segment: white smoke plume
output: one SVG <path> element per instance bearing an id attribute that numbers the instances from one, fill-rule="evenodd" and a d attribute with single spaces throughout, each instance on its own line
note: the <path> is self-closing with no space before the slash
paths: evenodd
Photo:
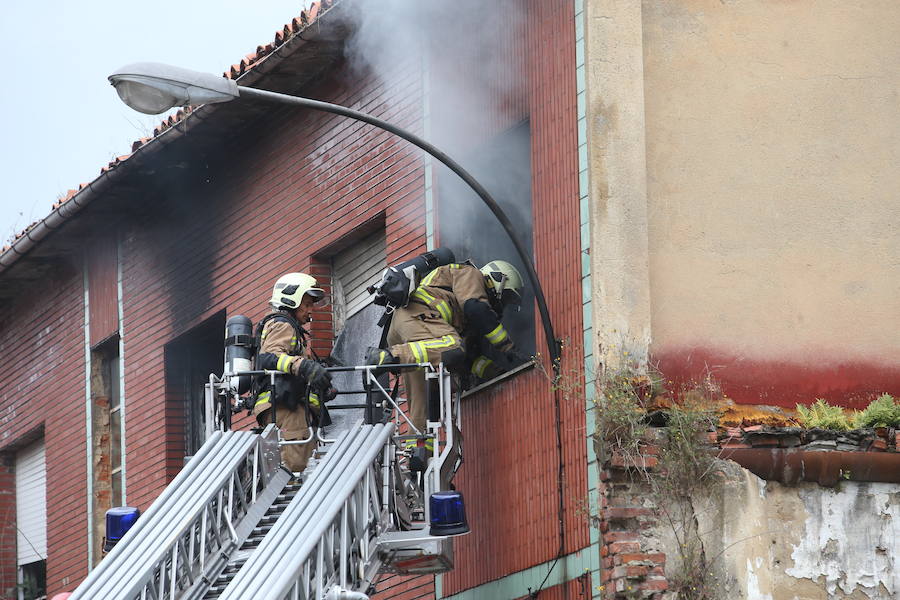
<path id="1" fill-rule="evenodd" d="M 537 43 L 526 35 L 529 0 L 345 0 L 352 31 L 345 50 L 352 78 L 375 77 L 383 86 L 390 101 L 408 103 L 408 99 L 390 95 L 408 93 L 411 78 L 421 78 L 427 87 L 423 100 L 423 114 L 429 115 L 419 133 L 466 168 L 491 194 L 507 214 L 523 243 L 530 249 L 532 244 L 531 161 L 529 128 L 522 121 L 528 118 L 527 43 Z M 452 247 L 458 260 L 470 258 L 481 264 L 496 258 L 508 260 L 525 272 L 511 242 L 494 216 L 457 176 L 435 161 L 440 244 Z M 503 319 L 517 331 L 533 331 L 532 293 L 526 289 L 522 312 Z M 533 341 L 520 344 L 527 351 L 533 350 Z"/>
<path id="2" fill-rule="evenodd" d="M 484 140 L 483 123 L 489 118 L 523 96 L 525 89 L 517 59 L 510 50 L 522 37 L 525 1 L 519 0 L 348 0 L 353 30 L 346 53 L 353 72 L 374 74 L 391 90 L 412 69 L 428 69 L 429 97 L 432 112 L 428 139 L 448 152 L 459 153 Z"/>

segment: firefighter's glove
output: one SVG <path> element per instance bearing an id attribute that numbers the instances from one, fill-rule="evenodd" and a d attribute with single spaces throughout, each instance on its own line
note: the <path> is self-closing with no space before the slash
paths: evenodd
<path id="1" fill-rule="evenodd" d="M 262 370 L 275 370 L 277 365 L 278 358 L 276 354 L 272 353 L 259 353 L 257 360 L 257 367 Z"/>
<path id="2" fill-rule="evenodd" d="M 398 363 L 398 358 L 393 355 L 389 350 L 374 347 L 370 347 L 367 352 L 366 357 L 366 364 L 371 365 L 380 366 Z M 373 369 L 373 374 L 376 376 L 383 372 L 383 369 Z"/>
<path id="3" fill-rule="evenodd" d="M 521 353 L 514 346 L 508 350 L 496 353 L 493 358 L 495 366 L 503 371 L 508 371 L 532 359 L 531 358 Z"/>
<path id="4" fill-rule="evenodd" d="M 298 374 L 307 380 L 308 385 L 314 389 L 327 389 L 331 387 L 331 376 L 322 365 L 311 359 L 305 358 L 301 360 L 298 370 Z"/>
<path id="5" fill-rule="evenodd" d="M 338 395 L 338 391 L 335 387 L 331 386 L 323 391 L 323 401 L 327 403 L 333 401 Z"/>

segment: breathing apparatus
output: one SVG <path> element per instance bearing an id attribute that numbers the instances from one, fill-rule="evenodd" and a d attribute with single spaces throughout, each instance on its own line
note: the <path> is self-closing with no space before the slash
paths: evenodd
<path id="1" fill-rule="evenodd" d="M 253 390 L 253 375 L 233 375 L 237 373 L 244 373 L 254 370 L 254 360 L 259 348 L 258 334 L 254 334 L 252 320 L 242 315 L 237 315 L 227 319 L 225 333 L 225 349 L 224 374 L 231 374 L 228 378 L 228 389 L 237 397 Z M 320 398 L 326 402 L 333 400 L 337 395 L 337 391 L 333 386 L 320 391 Z M 257 326 L 260 331 L 265 319 Z M 316 356 L 312 360 L 324 363 Z M 275 314 L 275 318 L 288 319 Z M 295 329 L 299 338 L 299 325 Z"/>
<path id="2" fill-rule="evenodd" d="M 253 359 L 256 345 L 253 333 L 253 325 L 251 320 L 245 316 L 237 315 L 227 319 L 225 331 L 225 348 L 224 367 L 225 373 L 247 372 L 253 370 Z M 250 391 L 252 379 L 250 375 L 242 375 L 229 377 L 229 388 L 239 396 Z"/>
<path id="3" fill-rule="evenodd" d="M 448 248 L 442 247 L 422 254 L 412 259 L 388 268 L 383 272 L 381 281 L 367 288 L 367 291 L 375 296 L 373 300 L 374 304 L 388 307 L 389 311 L 406 306 L 411 295 L 417 287 L 422 277 L 437 267 L 443 266 L 456 262 L 453 252 Z"/>

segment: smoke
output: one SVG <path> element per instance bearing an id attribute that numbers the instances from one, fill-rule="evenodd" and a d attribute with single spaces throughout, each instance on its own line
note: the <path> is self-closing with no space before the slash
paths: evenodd
<path id="1" fill-rule="evenodd" d="M 520 103 L 525 94 L 523 52 L 515 52 L 516 44 L 523 44 L 526 1 L 514 0 L 355 0 L 350 10 L 353 30 L 346 49 L 351 71 L 356 75 L 374 75 L 389 90 L 401 92 L 406 89 L 401 83 L 410 72 L 427 69 L 428 101 L 431 109 L 430 128 L 425 137 L 452 155 L 467 151 L 475 143 L 484 141 L 484 123 L 510 107 Z"/>
<path id="2" fill-rule="evenodd" d="M 350 5 L 352 33 L 345 50 L 351 76 L 359 80 L 374 76 L 393 105 L 409 102 L 410 80 L 424 81 L 422 112 L 426 114 L 423 136 L 458 162 L 486 188 L 508 216 L 520 240 L 532 252 L 531 153 L 526 62 L 528 55 L 528 0 L 355 0 Z M 525 275 L 524 267 L 502 226 L 484 204 L 456 175 L 434 161 L 440 244 L 452 248 L 458 260 L 471 259 L 479 265 L 498 258 L 510 261 Z M 533 308 L 531 290 L 526 290 L 522 312 L 504 317 L 504 323 L 519 331 L 522 349 L 533 349 Z"/>

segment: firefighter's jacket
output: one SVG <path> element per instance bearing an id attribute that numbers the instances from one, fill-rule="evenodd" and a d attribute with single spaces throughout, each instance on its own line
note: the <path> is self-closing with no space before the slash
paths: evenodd
<path id="1" fill-rule="evenodd" d="M 422 304 L 439 313 L 442 319 L 455 329 L 464 338 L 471 336 L 482 336 L 494 347 L 501 351 L 506 351 L 513 347 L 512 341 L 500 322 L 499 317 L 489 301 L 487 285 L 494 285 L 490 280 L 486 280 L 480 270 L 469 264 L 451 264 L 436 268 L 425 276 L 411 296 L 410 301 Z M 470 300 L 482 303 L 474 313 L 481 317 L 477 322 L 469 322 L 474 319 L 471 305 L 467 310 L 466 305 Z"/>
<path id="2" fill-rule="evenodd" d="M 300 336 L 299 340 L 290 317 L 278 312 L 279 317 L 269 319 L 265 324 L 260 336 L 258 354 L 272 353 L 277 357 L 276 370 L 293 376 L 276 378 L 275 398 L 278 405 L 294 410 L 306 396 L 306 383 L 304 378 L 298 374 L 302 360 L 313 360 L 309 352 L 306 331 L 298 325 Z M 265 377 L 260 382 L 260 390 L 253 412 L 257 415 L 271 406 L 272 393 L 269 378 Z M 310 392 L 310 403 L 314 408 L 320 404 L 316 392 Z"/>

